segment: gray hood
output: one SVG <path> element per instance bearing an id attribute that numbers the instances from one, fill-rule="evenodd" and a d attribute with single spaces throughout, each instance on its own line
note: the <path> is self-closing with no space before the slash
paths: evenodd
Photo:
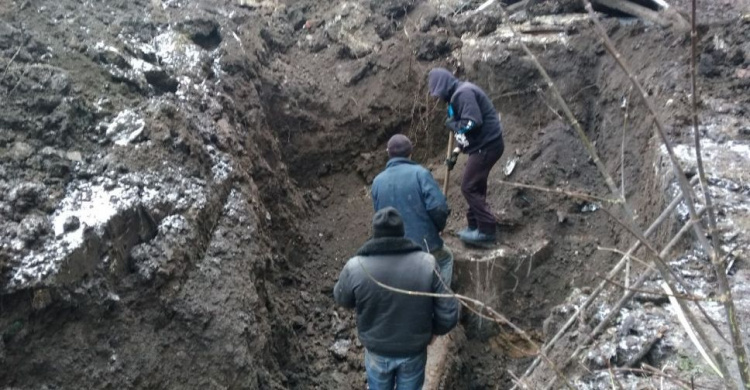
<path id="1" fill-rule="evenodd" d="M 449 102 L 452 95 L 458 82 L 451 72 L 443 68 L 434 68 L 429 73 L 428 81 L 429 85 L 429 94 L 434 97 L 439 97 L 446 102 Z"/>

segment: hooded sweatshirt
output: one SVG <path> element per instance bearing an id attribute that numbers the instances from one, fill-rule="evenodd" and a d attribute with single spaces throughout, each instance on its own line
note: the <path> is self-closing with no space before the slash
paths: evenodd
<path id="1" fill-rule="evenodd" d="M 446 124 L 455 134 L 456 141 L 461 149 L 468 154 L 473 154 L 493 142 L 502 139 L 502 128 L 499 117 L 491 101 L 482 89 L 470 82 L 460 81 L 448 70 L 441 68 L 435 68 L 429 72 L 429 91 L 432 97 L 438 97 L 448 103 L 448 119 Z"/>

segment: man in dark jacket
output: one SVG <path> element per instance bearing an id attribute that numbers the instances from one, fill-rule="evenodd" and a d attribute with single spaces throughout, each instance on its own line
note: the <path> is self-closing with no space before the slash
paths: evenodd
<path id="1" fill-rule="evenodd" d="M 337 303 L 345 308 L 356 308 L 359 339 L 365 347 L 365 365 L 370 389 L 405 390 L 420 390 L 425 379 L 426 350 L 434 335 L 444 335 L 457 325 L 458 318 L 458 301 L 453 298 L 438 298 L 405 294 L 393 291 L 383 286 L 416 292 L 431 293 L 446 293 L 445 288 L 434 271 L 435 259 L 412 241 L 404 237 L 404 225 L 397 210 L 389 206 L 375 213 L 373 220 L 373 238 L 365 243 L 344 267 L 334 288 L 334 296 Z"/>
<path id="2" fill-rule="evenodd" d="M 443 241 L 439 234 L 445 227 L 450 211 L 445 197 L 432 175 L 429 171 L 410 159 L 413 147 L 410 141 L 405 135 L 397 134 L 390 138 L 387 148 L 389 159 L 385 170 L 374 179 L 371 192 L 375 212 L 386 207 L 394 207 L 401 214 L 405 227 L 405 237 L 420 245 L 424 251 L 429 252 L 435 257 L 442 278 L 446 285 L 450 286 L 453 269 L 453 254 Z"/>
<path id="3" fill-rule="evenodd" d="M 491 101 L 481 88 L 469 82 L 457 80 L 447 69 L 436 68 L 429 72 L 429 91 L 431 96 L 439 98 L 448 103 L 446 124 L 454 134 L 458 146 L 446 163 L 449 170 L 455 165 L 458 154 L 462 152 L 469 155 L 463 175 L 461 190 L 468 204 L 467 220 L 468 226 L 459 232 L 460 239 L 469 244 L 484 244 L 494 242 L 496 237 L 496 220 L 486 200 L 488 178 L 490 171 L 503 154 L 504 148 L 500 119 Z"/>

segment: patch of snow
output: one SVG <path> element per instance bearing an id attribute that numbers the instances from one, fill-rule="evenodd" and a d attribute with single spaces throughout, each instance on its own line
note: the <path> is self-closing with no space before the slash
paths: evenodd
<path id="1" fill-rule="evenodd" d="M 197 70 L 203 57 L 203 51 L 186 37 L 170 29 L 154 38 L 154 45 L 157 56 L 163 64 L 174 69 Z"/>
<path id="2" fill-rule="evenodd" d="M 134 57 L 129 57 L 128 61 L 133 70 L 140 72 L 145 72 L 154 70 L 159 68 L 150 63 Z"/>
<path id="3" fill-rule="evenodd" d="M 207 147 L 212 163 L 211 171 L 214 181 L 219 182 L 226 180 L 232 172 L 233 168 L 231 164 L 231 161 L 227 154 L 219 151 L 214 147 L 215 146 L 210 145 Z"/>
<path id="4" fill-rule="evenodd" d="M 107 44 L 103 41 L 98 41 L 94 46 L 95 49 L 99 51 L 109 51 L 115 53 L 120 54 L 119 50 L 116 48 L 112 46 Z"/>
<path id="5" fill-rule="evenodd" d="M 107 127 L 105 135 L 117 145 L 124 146 L 134 141 L 143 133 L 145 126 L 145 122 L 143 118 L 132 110 L 127 109 L 120 112 Z"/>
<path id="6" fill-rule="evenodd" d="M 9 273 L 10 277 L 5 289 L 12 291 L 37 284 L 53 276 L 59 271 L 69 256 L 84 245 L 90 234 L 101 238 L 108 222 L 120 212 L 142 205 L 146 207 L 169 205 L 174 212 L 183 213 L 192 208 L 199 209 L 205 208 L 207 182 L 194 178 L 186 178 L 180 170 L 168 168 L 159 174 L 150 173 L 146 174 L 130 173 L 122 176 L 112 185 L 112 180 L 101 177 L 88 181 L 71 183 L 66 190 L 65 196 L 49 219 L 51 225 L 57 238 L 46 241 L 41 249 L 27 252 Z M 165 223 L 167 228 L 179 229 L 188 222 L 180 215 L 168 217 Z M 64 226 L 65 221 L 74 216 L 80 221 L 80 227 L 66 233 Z"/>

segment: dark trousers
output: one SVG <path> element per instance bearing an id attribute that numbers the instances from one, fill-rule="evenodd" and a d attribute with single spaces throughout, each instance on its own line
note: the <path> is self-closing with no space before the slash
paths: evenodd
<path id="1" fill-rule="evenodd" d="M 494 234 L 496 230 L 496 219 L 489 206 L 486 201 L 487 187 L 487 183 L 490 171 L 500 158 L 504 151 L 504 144 L 502 138 L 492 142 L 485 147 L 474 153 L 469 155 L 464 171 L 461 187 L 462 192 L 468 204 L 467 220 L 469 228 L 477 228 L 483 233 L 490 234 Z"/>

